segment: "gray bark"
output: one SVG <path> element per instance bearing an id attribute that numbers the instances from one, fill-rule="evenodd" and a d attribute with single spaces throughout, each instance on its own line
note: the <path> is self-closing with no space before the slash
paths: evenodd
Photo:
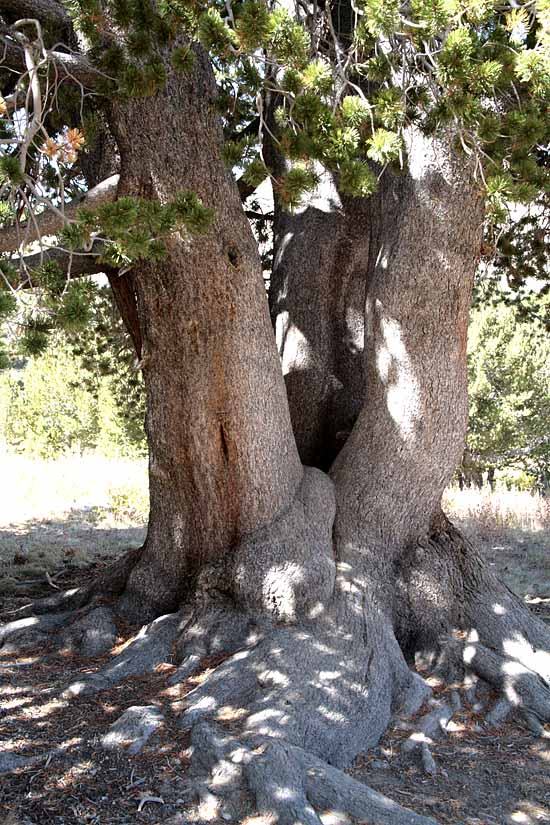
<path id="1" fill-rule="evenodd" d="M 270 308 L 283 370 L 294 433 L 302 462 L 328 470 L 352 428 L 362 406 L 364 385 L 363 363 L 364 313 L 366 274 L 368 255 L 368 203 L 360 199 L 341 199 L 331 175 L 325 172 L 317 190 L 304 207 L 291 214 L 275 200 L 274 233 L 274 261 L 270 287 Z"/>
<path id="2" fill-rule="evenodd" d="M 480 236 L 483 204 L 465 163 L 444 142 L 409 134 L 409 167 L 400 176 L 387 171 L 369 208 L 367 239 L 363 204 L 336 205 L 336 216 L 323 212 L 332 198 L 312 202 L 296 217 L 276 216 L 277 255 L 272 302 L 281 327 L 282 355 L 305 383 L 287 383 L 302 455 L 322 465 L 338 450 L 337 434 L 362 410 L 328 477 L 318 469 L 303 470 L 296 448 L 266 302 L 258 254 L 235 185 L 221 162 L 222 129 L 212 104 L 215 93 L 211 67 L 198 47 L 194 69 L 187 77 L 172 73 L 167 55 L 168 85 L 153 98 L 111 101 L 107 116 L 121 156 L 119 194 L 168 200 L 187 188 L 215 209 L 214 225 L 203 239 L 178 234 L 169 240 L 167 260 L 136 267 L 133 277 L 148 407 L 151 513 L 147 542 L 141 552 L 123 561 L 111 577 L 111 594 L 125 589 L 119 608 L 140 621 L 183 605 L 182 612 L 161 617 L 147 627 L 103 670 L 70 685 L 64 696 L 89 695 L 176 658 L 176 678 L 185 678 L 211 654 L 227 656 L 187 697 L 179 724 L 192 730 L 197 766 L 233 775 L 253 793 L 261 812 L 274 812 L 281 822 L 319 823 L 318 811 L 333 804 L 344 806 L 353 816 L 391 822 L 429 822 L 363 788 L 336 770 L 378 741 L 396 711 L 408 716 L 419 710 L 430 690 L 408 666 L 419 649 L 434 649 L 438 667 L 469 667 L 524 705 L 534 725 L 549 719 L 548 634 L 493 579 L 440 513 L 441 495 L 461 455 L 466 421 L 466 336 L 470 294 Z M 207 720 L 228 714 L 235 723 L 224 748 Z M 356 335 L 364 303 L 364 356 Z M 291 358 L 292 335 L 304 344 Z M 340 275 L 327 283 L 330 266 Z M 445 642 L 457 626 L 462 635 Z"/>
<path id="3" fill-rule="evenodd" d="M 500 584 L 479 556 L 441 512 L 441 496 L 462 456 L 467 420 L 467 330 L 471 291 L 481 236 L 483 202 L 466 159 L 456 154 L 447 141 L 408 135 L 408 171 L 403 175 L 384 174 L 371 211 L 369 268 L 367 276 L 365 322 L 365 404 L 352 433 L 330 471 L 336 490 L 335 546 L 338 564 L 351 567 L 354 579 L 368 595 L 365 613 L 388 617 L 405 656 L 411 660 L 418 650 L 435 650 L 449 664 L 446 645 L 455 628 L 465 633 L 470 642 L 469 652 L 460 657 L 459 671 L 476 669 L 496 687 L 514 695 L 536 718 L 543 718 L 542 706 L 549 703 L 550 632 L 507 588 Z M 502 672 L 516 675 L 497 679 L 498 667 L 483 669 L 485 647 L 491 650 Z"/>
<path id="4" fill-rule="evenodd" d="M 541 720 L 548 705 L 548 631 L 497 581 L 478 556 L 441 513 L 441 497 L 462 455 L 467 419 L 466 342 L 471 291 L 481 237 L 483 202 L 467 159 L 456 154 L 448 139 L 432 140 L 413 132 L 408 135 L 408 170 L 399 175 L 387 170 L 368 207 L 355 206 L 369 240 L 354 244 L 356 294 L 365 293 L 363 372 L 364 405 L 354 428 L 331 469 L 337 503 L 334 533 L 336 561 L 335 594 L 327 610 L 329 624 L 347 628 L 357 643 L 346 648 L 349 676 L 365 654 L 371 666 L 355 684 L 382 684 L 388 673 L 379 663 L 391 663 L 385 697 L 402 698 L 409 679 L 402 657 L 412 662 L 417 651 L 436 651 L 431 662 L 458 677 L 471 668 L 507 694 L 511 691 L 534 718 Z M 341 239 L 360 231 L 342 208 L 335 192 L 325 189 L 324 212 L 309 205 L 295 217 L 278 214 L 272 302 L 292 416 L 302 457 L 320 460 L 312 445 L 325 445 L 327 406 L 322 403 L 325 378 L 333 371 L 333 353 L 341 341 L 335 335 L 333 294 L 345 294 L 347 271 L 336 251 Z M 381 719 L 389 719 L 389 705 L 371 695 L 371 705 L 363 708 L 345 737 L 333 736 L 328 758 L 339 764 L 352 756 L 355 735 L 366 740 Z M 447 643 L 455 627 L 477 642 L 472 662 Z M 521 677 L 498 678 L 499 668 L 521 671 Z M 376 722 L 368 713 L 375 707 Z"/>
<path id="5" fill-rule="evenodd" d="M 466 353 L 468 316 L 483 216 L 482 201 L 465 158 L 457 157 L 446 143 L 424 138 L 416 132 L 409 137 L 407 173 L 398 176 L 386 171 L 373 204 L 365 318 L 366 402 L 354 429 L 330 473 L 337 484 L 339 506 L 338 541 L 359 543 L 377 556 L 379 547 L 401 548 L 420 535 L 428 535 L 444 489 L 460 460 L 467 421 Z"/>

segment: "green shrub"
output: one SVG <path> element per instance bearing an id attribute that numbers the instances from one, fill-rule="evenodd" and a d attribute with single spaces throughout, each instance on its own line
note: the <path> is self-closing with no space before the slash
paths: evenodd
<path id="1" fill-rule="evenodd" d="M 468 449 L 473 459 L 469 462 L 480 470 L 492 468 L 520 471 L 524 475 L 511 475 L 518 479 L 517 486 L 522 488 L 526 485 L 547 486 L 550 481 L 550 440 L 548 430 L 550 415 L 550 341 L 542 324 L 535 320 L 528 322 L 520 321 L 514 308 L 502 304 L 480 307 L 472 313 L 469 338 L 469 426 L 467 438 Z"/>
<path id="2" fill-rule="evenodd" d="M 64 454 L 97 450 L 110 457 L 143 455 L 146 449 L 143 429 L 138 420 L 128 422 L 124 416 L 128 413 L 118 402 L 114 388 L 115 378 L 110 375 L 100 375 L 84 366 L 81 357 L 74 354 L 68 344 L 56 336 L 51 336 L 47 351 L 42 355 L 29 358 L 22 366 L 3 371 L 0 375 L 0 440 L 15 451 L 52 459 Z"/>
<path id="3" fill-rule="evenodd" d="M 19 297 L 15 326 L 3 325 L 12 357 L 10 366 L 0 371 L 0 441 L 13 450 L 52 459 L 63 454 L 97 450 L 110 457 L 136 457 L 146 454 L 146 443 L 143 425 L 145 401 L 141 375 L 134 367 L 134 358 L 129 340 L 114 306 L 110 289 L 95 287 L 87 291 L 87 322 L 84 328 L 76 328 L 70 324 L 61 329 L 48 328 L 40 347 L 23 346 L 29 337 L 28 317 L 41 318 L 38 313 L 39 301 L 30 291 Z M 17 352 L 26 356 L 17 358 Z"/>
<path id="4" fill-rule="evenodd" d="M 98 430 L 98 410 L 96 402 L 87 391 L 84 385 L 84 371 L 67 349 L 59 345 L 49 350 L 41 357 L 29 358 L 24 367 L 10 370 L 2 376 L 2 409 L 0 413 L 4 431 L 3 438 L 8 445 L 18 451 L 50 458 L 69 452 L 82 451 L 95 448 Z"/>

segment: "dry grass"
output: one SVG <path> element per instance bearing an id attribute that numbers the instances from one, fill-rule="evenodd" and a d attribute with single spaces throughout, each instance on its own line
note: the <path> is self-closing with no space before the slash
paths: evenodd
<path id="1" fill-rule="evenodd" d="M 121 497 L 132 499 L 137 517 L 129 520 L 130 524 L 142 524 L 147 514 L 142 507 L 147 495 L 147 460 L 112 459 L 99 455 L 69 456 L 53 460 L 48 460 L 0 452 L 0 528 L 30 520 L 53 519 L 61 517 L 72 511 L 94 511 L 104 519 L 117 519 L 116 502 Z"/>
<path id="2" fill-rule="evenodd" d="M 0 459 L 0 594 L 13 593 L 26 584 L 37 583 L 68 570 L 107 560 L 142 542 L 147 514 L 147 467 L 145 461 L 109 459 L 99 455 L 73 456 L 51 461 L 4 453 Z"/>
<path id="3" fill-rule="evenodd" d="M 518 490 L 497 489 L 493 491 L 488 487 L 459 489 L 457 485 L 446 489 L 444 500 L 444 508 L 452 520 L 473 522 L 482 530 L 498 532 L 511 529 L 534 532 L 550 531 L 550 498 L 526 491 Z"/>
<path id="4" fill-rule="evenodd" d="M 113 459 L 98 455 L 70 456 L 55 460 L 47 460 L 0 452 L 0 529 L 25 522 L 67 518 L 72 512 L 89 513 L 91 519 L 100 520 L 103 526 L 143 526 L 147 518 L 147 460 Z M 463 489 L 453 486 L 444 493 L 444 508 L 451 518 L 461 522 L 475 522 L 479 528 L 486 530 L 520 529 L 532 532 L 550 531 L 550 498 L 524 491 L 500 489 L 491 492 L 490 487 Z"/>
<path id="5" fill-rule="evenodd" d="M 515 592 L 550 617 L 550 498 L 520 490 L 497 489 L 493 491 L 488 487 L 461 490 L 457 487 L 451 487 L 444 494 L 444 509 L 449 516 L 482 553 L 487 563 L 492 566 L 500 579 Z"/>
<path id="6" fill-rule="evenodd" d="M 110 459 L 99 455 L 73 456 L 53 461 L 42 460 L 19 455 L 0 454 L 0 594 L 17 593 L 26 583 L 39 582 L 91 563 L 102 563 L 143 541 L 147 516 L 147 464 L 146 460 Z M 445 493 L 445 510 L 483 554 L 507 584 L 523 596 L 538 596 L 547 598 L 550 593 L 550 499 L 524 491 L 460 489 L 451 487 Z"/>

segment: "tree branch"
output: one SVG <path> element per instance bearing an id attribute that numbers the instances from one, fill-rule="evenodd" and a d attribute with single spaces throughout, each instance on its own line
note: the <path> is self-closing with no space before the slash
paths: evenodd
<path id="1" fill-rule="evenodd" d="M 101 74 L 84 56 L 56 51 L 48 51 L 48 55 L 57 70 L 60 79 L 78 84 L 87 88 L 93 88 Z M 19 72 L 26 72 L 24 49 L 12 39 L 9 27 L 0 26 L 0 67 L 4 66 Z"/>
<path id="2" fill-rule="evenodd" d="M 104 263 L 99 263 L 99 256 L 103 249 L 103 242 L 95 241 L 89 254 L 73 254 L 58 248 L 52 248 L 46 251 L 42 255 L 38 254 L 27 256 L 23 259 L 27 271 L 31 271 L 47 261 L 57 263 L 60 268 L 68 272 L 70 279 L 98 274 L 106 274 L 117 306 L 125 326 L 132 340 L 137 358 L 141 360 L 142 350 L 142 334 L 132 273 L 128 272 L 121 274 L 114 268 Z M 37 286 L 28 278 L 18 284 L 18 288 L 29 289 Z"/>
<path id="3" fill-rule="evenodd" d="M 257 190 L 258 186 L 253 186 L 245 182 L 241 176 L 237 181 L 237 184 L 242 203 Z"/>
<path id="4" fill-rule="evenodd" d="M 63 270 L 69 272 L 69 277 L 73 278 L 102 273 L 106 273 L 109 269 L 108 265 L 99 262 L 98 257 L 103 249 L 103 244 L 97 240 L 88 253 L 70 253 L 64 250 L 54 247 L 45 251 L 24 257 L 22 261 L 28 271 L 36 269 L 46 262 L 54 262 Z M 19 282 L 18 287 L 26 289 L 36 286 L 28 277 Z"/>
<path id="5" fill-rule="evenodd" d="M 488 454 L 470 452 L 468 455 L 468 460 L 472 460 L 479 463 L 492 464 L 503 464 L 507 461 L 524 457 L 528 457 L 541 448 L 550 445 L 550 436 L 541 436 L 535 438 L 531 443 L 524 447 L 511 449 L 500 453 L 486 453 Z"/>
<path id="6" fill-rule="evenodd" d="M 138 361 L 142 358 L 142 336 L 135 290 L 134 286 L 132 272 L 127 272 L 120 275 L 114 270 L 108 270 L 107 272 L 112 292 L 117 306 L 125 326 L 132 340 Z"/>
<path id="7" fill-rule="evenodd" d="M 41 23 L 52 24 L 58 27 L 72 27 L 72 22 L 65 8 L 55 0 L 0 0 L 0 13 L 14 19 L 30 18 L 39 20 Z"/>
<path id="8" fill-rule="evenodd" d="M 26 245 L 38 240 L 35 233 L 39 232 L 41 237 L 54 234 L 63 228 L 64 222 L 59 212 L 47 209 L 31 221 L 28 221 L 19 225 L 13 225 L 0 229 L 0 253 L 15 251 L 21 244 Z M 66 221 L 75 217 L 78 210 L 83 207 L 93 209 L 105 203 L 115 200 L 119 177 L 116 173 L 88 191 L 83 199 L 71 202 L 64 206 L 64 216 Z"/>

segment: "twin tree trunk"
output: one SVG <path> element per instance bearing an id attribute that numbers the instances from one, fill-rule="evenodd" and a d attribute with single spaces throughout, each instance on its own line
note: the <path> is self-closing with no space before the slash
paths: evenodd
<path id="1" fill-rule="evenodd" d="M 206 653 L 248 649 L 195 690 L 185 715 L 192 722 L 212 708 L 229 704 L 246 707 L 248 735 L 280 737 L 335 764 L 345 764 L 380 737 L 397 705 L 416 708 L 424 690 L 409 667 L 418 649 L 437 653 L 441 667 L 456 667 L 461 653 L 446 643 L 454 630 L 478 633 L 468 662 L 493 683 L 522 694 L 539 719 L 545 718 L 547 695 L 537 673 L 550 677 L 548 633 L 510 592 L 498 583 L 441 512 L 441 496 L 459 461 L 466 428 L 466 345 L 469 305 L 481 234 L 483 204 L 466 159 L 456 155 L 449 141 L 409 133 L 407 172 L 382 174 L 379 191 L 369 202 L 341 202 L 328 174 L 308 206 L 294 217 L 277 211 L 271 306 L 285 378 L 274 341 L 257 249 L 235 185 L 221 160 L 222 133 L 214 102 L 215 86 L 207 56 L 198 47 L 191 75 L 170 74 L 166 87 L 153 98 L 111 103 L 108 117 L 121 157 L 120 193 L 168 201 L 184 188 L 194 191 L 215 213 L 214 224 L 204 238 L 172 237 L 165 262 L 140 265 L 134 273 L 147 400 L 151 513 L 146 542 L 126 582 L 120 608 L 133 619 L 144 621 L 184 605 L 190 612 L 178 646 L 182 675 Z M 514 664 L 528 680 L 502 677 L 512 643 Z"/>
<path id="2" fill-rule="evenodd" d="M 104 667 L 67 687 L 64 698 L 94 693 L 173 658 L 178 666 L 168 680 L 174 685 L 200 668 L 205 656 L 224 654 L 185 699 L 178 725 L 190 729 L 197 788 L 243 803 L 251 790 L 256 808 L 282 825 L 321 825 L 316 811 L 342 810 L 356 819 L 398 825 L 433 825 L 335 770 L 378 741 L 396 710 L 413 719 L 431 691 L 414 667 L 422 652 L 441 674 L 459 680 L 467 668 L 503 692 L 537 733 L 550 718 L 550 634 L 495 577 L 441 512 L 441 496 L 461 457 L 466 426 L 466 362 L 468 314 L 483 220 L 483 202 L 467 159 L 455 153 L 450 135 L 429 138 L 411 129 L 406 136 L 407 169 L 382 173 L 378 193 L 367 202 L 340 199 L 336 182 L 325 172 L 317 192 L 296 216 L 276 210 L 270 318 L 258 251 L 235 184 L 222 161 L 223 140 L 212 68 L 204 50 L 194 45 L 196 59 L 189 74 L 176 74 L 165 49 L 166 86 L 149 99 L 112 99 L 101 104 L 120 159 L 119 194 L 167 202 L 188 189 L 214 210 L 214 223 L 202 238 L 175 233 L 168 241 L 165 261 L 142 263 L 125 276 L 109 276 L 140 356 L 147 396 L 151 520 L 145 544 L 89 589 L 76 589 L 34 605 L 35 613 L 62 608 L 53 625 L 65 622 L 70 605 L 85 610 L 70 632 L 82 638 L 82 623 L 95 622 L 96 597 L 121 596 L 112 607 L 139 624 L 155 619 Z M 222 729 L 211 720 L 232 722 Z"/>

